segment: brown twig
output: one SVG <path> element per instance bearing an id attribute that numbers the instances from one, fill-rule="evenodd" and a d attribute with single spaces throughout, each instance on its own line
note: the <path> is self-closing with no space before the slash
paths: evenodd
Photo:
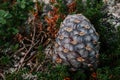
<path id="1" fill-rule="evenodd" d="M 24 49 L 26 49 L 27 50 L 25 45 L 22 41 L 21 43 L 23 46 L 23 47 L 16 51 L 14 54 L 16 54 L 20 52 Z"/>
<path id="2" fill-rule="evenodd" d="M 0 76 L 1 76 L 3 80 L 6 80 L 4 75 L 1 73 L 0 72 Z"/>
<path id="3" fill-rule="evenodd" d="M 32 40 L 31 40 L 26 37 L 23 39 L 32 43 Z"/>
<path id="4" fill-rule="evenodd" d="M 28 60 L 32 60 L 30 59 L 35 57 L 35 55 L 36 51 L 31 52 L 32 55 L 25 60 L 24 59 L 24 63 L 30 61 Z"/>
<path id="5" fill-rule="evenodd" d="M 22 59 L 23 60 L 20 60 L 19 64 L 21 65 L 18 66 L 17 73 L 21 68 L 22 66 L 26 57 L 31 50 L 36 44 L 34 43 L 35 39 L 36 27 L 34 21 L 35 23 L 35 19 L 34 17 L 33 24 L 33 29 L 34 27 L 33 32 L 32 41 L 31 39 L 32 42 L 29 48 L 26 53 Z M 35 42 L 38 43 L 40 41 Z"/>

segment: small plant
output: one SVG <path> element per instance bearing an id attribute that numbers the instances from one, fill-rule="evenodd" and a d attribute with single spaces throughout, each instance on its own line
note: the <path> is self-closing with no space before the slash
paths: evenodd
<path id="1" fill-rule="evenodd" d="M 21 0 L 17 0 L 14 4 L 14 0 L 13 2 L 8 1 L 7 3 L 7 1 L 1 4 L 0 7 L 1 7 L 0 14 L 0 22 L 1 20 L 0 25 L 0 47 L 9 47 L 11 42 L 13 45 L 14 43 L 12 42 L 15 35 L 19 32 L 21 32 L 20 30 L 20 26 L 22 26 L 26 23 L 24 23 L 27 18 L 29 10 L 30 10 L 30 9 L 32 5 L 30 0 L 29 3 L 25 0 L 19 1 Z M 9 43 L 9 45 L 5 46 L 6 43 Z M 28 9 L 27 5 L 28 6 L 31 5 Z"/>
<path id="2" fill-rule="evenodd" d="M 6 56 L 2 56 L 0 59 L 0 65 L 4 65 L 9 66 L 7 65 L 11 63 L 10 58 L 8 55 L 4 55 Z"/>
<path id="3" fill-rule="evenodd" d="M 120 66 L 118 66 L 114 68 L 107 67 L 99 68 L 97 71 L 98 76 L 97 74 L 97 76 L 99 80 L 119 80 L 120 76 L 119 78 Z"/>

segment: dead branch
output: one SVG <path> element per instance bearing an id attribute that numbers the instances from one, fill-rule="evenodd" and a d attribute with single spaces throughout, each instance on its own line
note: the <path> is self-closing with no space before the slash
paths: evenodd
<path id="1" fill-rule="evenodd" d="M 1 73 L 0 72 L 0 76 L 1 76 L 3 80 L 6 80 L 4 75 Z"/>
<path id="2" fill-rule="evenodd" d="M 22 60 L 19 61 L 19 65 L 17 71 L 18 72 L 21 68 L 23 64 L 26 57 L 34 46 L 36 45 L 34 41 L 35 41 L 35 36 L 36 30 L 35 21 L 35 17 L 32 24 L 34 29 L 33 30 L 32 41 L 31 39 L 32 42 L 29 48 L 26 53 L 22 59 Z M 40 41 L 35 42 L 38 43 Z"/>

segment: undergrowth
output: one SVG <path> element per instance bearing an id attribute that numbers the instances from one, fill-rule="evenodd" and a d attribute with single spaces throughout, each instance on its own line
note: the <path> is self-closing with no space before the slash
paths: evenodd
<path id="1" fill-rule="evenodd" d="M 39 3 L 33 3 L 32 0 L 11 0 L 13 1 L 5 0 L 1 0 L 0 3 L 0 55 L 0 75 L 1 73 L 0 78 L 2 78 L 8 80 L 23 80 L 23 75 L 28 74 L 26 73 L 34 75 L 33 80 L 37 75 L 36 79 L 41 80 L 70 80 L 71 77 L 72 79 L 73 80 L 85 80 L 88 76 L 83 73 L 80 71 L 78 71 L 74 73 L 69 72 L 68 68 L 66 66 L 60 65 L 55 66 L 50 60 L 46 60 L 45 56 L 43 52 L 44 49 L 50 41 L 49 40 L 51 34 L 52 38 L 53 39 L 54 39 L 59 28 L 60 24 L 63 20 L 68 14 L 82 13 L 83 14 L 89 19 L 96 29 L 100 36 L 100 62 L 98 68 L 96 72 L 97 76 L 95 76 L 96 79 L 101 80 L 119 80 L 120 78 L 120 29 L 117 30 L 119 31 L 114 31 L 113 32 L 114 28 L 113 26 L 109 26 L 102 24 L 102 19 L 105 15 L 105 13 L 101 12 L 103 5 L 102 1 L 94 0 L 87 0 L 87 1 L 86 5 L 82 4 L 82 0 L 75 0 L 75 3 L 73 3 L 68 6 L 66 6 L 62 0 L 57 0 L 58 3 L 54 5 L 54 11 L 50 13 L 54 13 L 51 18 L 50 18 L 46 16 L 42 16 L 43 12 L 42 10 L 44 5 L 44 4 L 37 2 Z M 19 65 L 20 69 L 16 70 L 17 69 L 16 68 L 12 70 L 13 72 L 9 73 L 10 72 L 6 72 L 9 68 L 14 66 L 13 61 L 13 55 L 17 53 L 19 53 L 16 55 L 20 55 L 20 53 L 24 53 L 28 54 L 25 57 L 24 67 Z M 30 24 L 27 24 L 27 21 L 30 14 L 34 17 L 33 21 L 32 18 Z M 26 66 L 29 61 L 33 62 L 33 66 L 29 67 L 30 66 Z M 30 80 L 30 78 L 29 77 L 24 80 Z M 53 0 L 52 4 L 54 4 L 54 0 Z M 33 26 L 37 26 L 36 29 Z M 91 77 L 89 80 L 93 80 Z M 35 34 L 34 33 L 34 30 L 36 30 Z M 34 39 L 33 36 L 34 34 L 35 36 L 34 35 Z M 16 71 L 14 72 L 15 69 Z"/>

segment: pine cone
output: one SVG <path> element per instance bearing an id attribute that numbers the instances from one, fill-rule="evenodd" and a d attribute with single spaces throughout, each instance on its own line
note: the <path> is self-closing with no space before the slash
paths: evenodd
<path id="1" fill-rule="evenodd" d="M 50 51 L 48 51 L 52 57 L 54 63 L 59 63 L 70 66 L 71 68 L 78 69 L 84 69 L 82 68 L 86 69 L 87 68 L 94 69 L 96 68 L 98 63 L 99 49 L 99 44 L 98 39 L 99 41 L 99 36 L 94 27 L 86 17 L 85 17 L 81 14 L 74 14 L 72 15 L 68 15 L 63 22 L 64 23 L 61 23 L 60 29 L 59 29 L 56 40 L 53 47 Z M 48 52 L 47 56 L 49 54 Z M 51 50 L 52 50 L 52 54 L 51 51 Z"/>

